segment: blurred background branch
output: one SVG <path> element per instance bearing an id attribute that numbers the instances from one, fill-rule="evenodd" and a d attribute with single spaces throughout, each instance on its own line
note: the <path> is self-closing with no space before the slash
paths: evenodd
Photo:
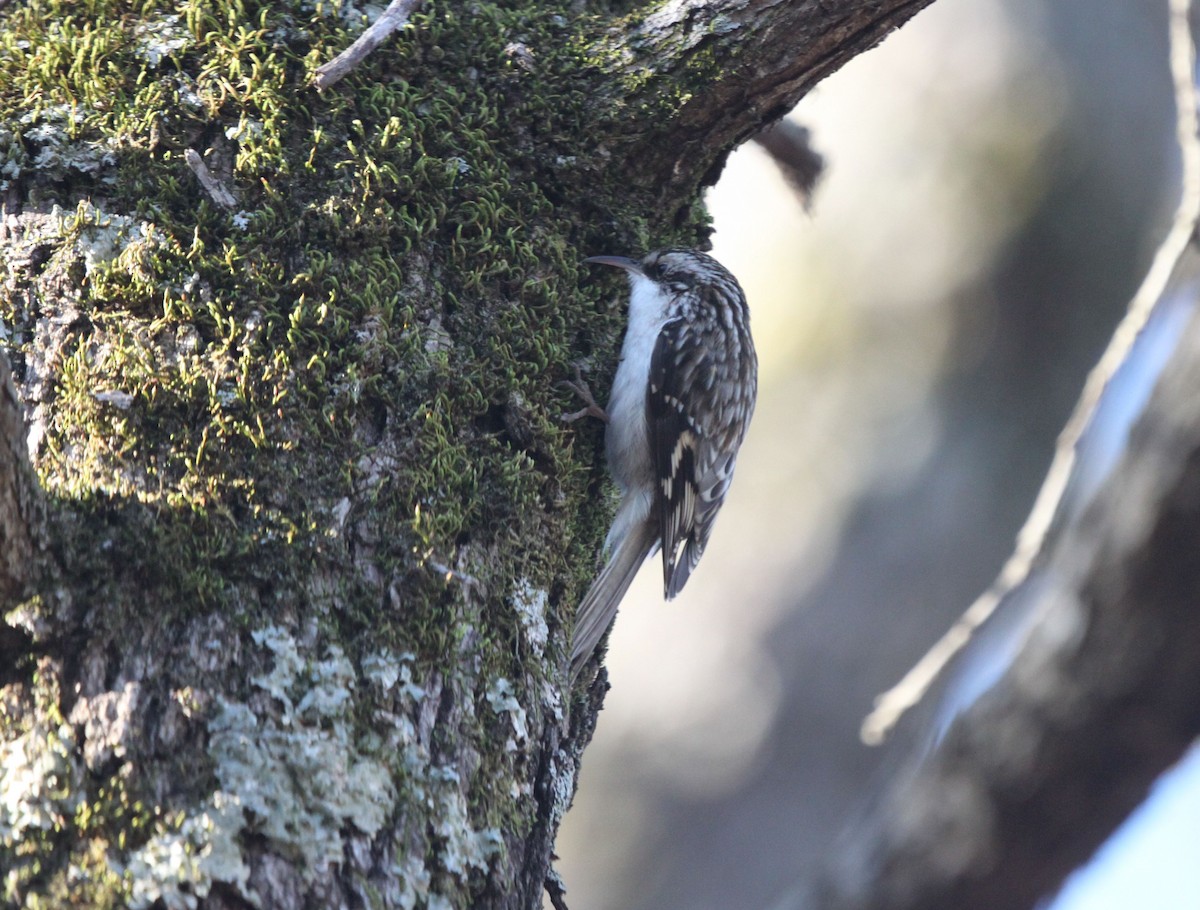
<path id="1" fill-rule="evenodd" d="M 1157 776 L 1181 757 L 1200 731 L 1200 688 L 1195 685 L 1200 656 L 1200 561 L 1200 411 L 1200 322 L 1192 318 L 1120 465 L 1025 584 L 1032 585 L 1028 634 L 1009 671 L 950 726 L 932 752 L 889 780 L 875 810 L 834 851 L 816 896 L 796 904 L 805 908 L 1031 908 L 1088 857 L 1143 799 Z M 1180 290 L 1192 310 L 1200 289 L 1194 280 Z M 1197 264 L 1192 256 L 1187 270 L 1194 276 Z"/>
<path id="2" fill-rule="evenodd" d="M 1098 364 L 1089 375 L 1082 394 L 1057 443 L 1053 462 L 1029 517 L 1018 536 L 1016 549 L 991 587 L 969 607 L 961 618 L 896 686 L 879 697 L 875 708 L 863 723 L 862 737 L 867 744 L 878 745 L 904 713 L 920 700 L 946 665 L 1013 590 L 1027 579 L 1038 563 L 1049 554 L 1051 532 L 1058 530 L 1095 491 L 1093 487 L 1079 482 L 1089 472 L 1077 469 L 1084 434 L 1095 422 L 1103 397 L 1115 376 L 1134 351 L 1134 345 L 1157 306 L 1165 306 L 1168 287 L 1189 245 L 1195 241 L 1200 211 L 1200 137 L 1197 133 L 1197 97 L 1195 83 L 1195 55 L 1190 26 L 1191 0 L 1170 0 L 1170 63 L 1177 119 L 1176 133 L 1182 160 L 1181 198 L 1170 232 L 1160 246 L 1150 268 Z"/>
<path id="3" fill-rule="evenodd" d="M 947 684 L 937 722 L 943 735 L 927 757 L 918 752 L 886 785 L 877 806 L 834 852 L 814 895 L 800 902 L 805 908 L 1028 908 L 1058 887 L 1145 798 L 1154 780 L 1181 757 L 1200 732 L 1200 691 L 1195 684 L 1195 667 L 1200 664 L 1200 574 L 1194 555 L 1200 543 L 1200 412 L 1194 390 L 1200 385 L 1200 325 L 1194 316 L 1200 289 L 1195 241 L 1200 209 L 1200 142 L 1189 0 L 1170 0 L 1170 56 L 1182 167 L 1182 194 L 1174 222 L 1062 433 L 1047 480 L 1000 578 L 864 723 L 864 739 L 877 742 L 903 711 L 924 696 L 933 678 L 994 611 L 1008 611 L 1003 632 L 975 645 L 977 650 L 1015 655 L 998 679 L 971 663 Z M 1175 351 L 1159 381 L 1163 351 Z M 1143 402 L 1158 383 L 1145 411 L 1129 401 Z"/>

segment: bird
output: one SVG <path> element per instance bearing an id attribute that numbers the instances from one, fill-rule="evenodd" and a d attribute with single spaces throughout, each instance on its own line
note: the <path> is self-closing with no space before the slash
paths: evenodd
<path id="1" fill-rule="evenodd" d="M 733 478 L 737 456 L 753 414 L 757 389 L 757 364 L 745 295 L 735 277 L 711 256 L 697 250 L 672 248 L 651 252 L 639 260 L 618 256 L 592 256 L 583 262 L 624 269 L 630 284 L 628 322 L 607 408 L 599 408 L 582 379 L 570 383 L 588 406 L 563 418 L 572 421 L 588 414 L 606 420 L 605 442 L 607 466 L 620 491 L 620 503 L 605 541 L 607 560 L 577 609 L 570 660 L 572 683 L 578 677 L 614 619 L 620 603 L 642 563 L 659 549 L 663 553 L 664 597 L 670 601 L 682 590 L 702 555 Z"/>

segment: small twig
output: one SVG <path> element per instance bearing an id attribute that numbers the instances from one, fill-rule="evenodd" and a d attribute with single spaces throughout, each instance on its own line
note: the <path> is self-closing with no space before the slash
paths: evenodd
<path id="1" fill-rule="evenodd" d="M 316 71 L 314 83 L 320 91 L 330 87 L 350 73 L 393 32 L 404 26 L 420 4 L 420 0 L 393 0 L 382 14 L 347 48 L 331 61 L 320 66 Z"/>
<path id="2" fill-rule="evenodd" d="M 447 584 L 451 581 L 458 581 L 465 589 L 477 589 L 481 587 L 480 582 L 475 577 L 451 568 L 444 564 L 427 558 L 425 564 L 441 575 Z"/>
<path id="3" fill-rule="evenodd" d="M 566 887 L 557 870 L 550 868 L 544 883 L 545 891 L 549 897 L 554 910 L 568 910 L 565 899 Z"/>
<path id="4" fill-rule="evenodd" d="M 784 119 L 768 127 L 754 137 L 754 141 L 770 155 L 791 187 L 798 195 L 805 210 L 810 208 L 815 187 L 823 172 L 825 163 L 823 156 L 810 145 L 811 134 L 808 128 Z"/>
<path id="5" fill-rule="evenodd" d="M 199 153 L 190 148 L 185 151 L 185 160 L 189 167 L 197 177 L 203 188 L 217 205 L 227 209 L 236 208 L 238 204 L 234 195 L 227 187 L 214 176 Z"/>
<path id="6" fill-rule="evenodd" d="M 859 736 L 869 745 L 881 744 L 904 713 L 919 702 L 952 658 L 967 644 L 975 630 L 990 617 L 1008 593 L 1023 581 L 1046 553 L 1047 537 L 1059 518 L 1068 483 L 1076 463 L 1078 442 L 1094 415 L 1101 398 L 1163 294 L 1200 221 L 1200 137 L 1198 133 L 1195 52 L 1189 22 L 1190 0 L 1170 0 L 1170 63 L 1177 113 L 1177 136 L 1182 158 L 1182 193 L 1171 230 L 1158 249 L 1149 270 L 1098 364 L 1093 368 L 1074 411 L 1059 438 L 1052 464 L 1028 519 L 1018 535 L 1016 547 L 996 580 L 896 686 L 877 697 L 874 710 L 864 720 Z"/>

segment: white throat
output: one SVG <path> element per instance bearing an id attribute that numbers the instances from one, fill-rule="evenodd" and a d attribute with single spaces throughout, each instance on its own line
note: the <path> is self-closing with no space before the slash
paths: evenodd
<path id="1" fill-rule="evenodd" d="M 609 421 L 606 439 L 608 461 L 615 480 L 624 491 L 654 476 L 650 459 L 646 413 L 646 397 L 651 360 L 657 340 L 666 320 L 670 298 L 657 283 L 637 273 L 630 273 L 631 290 L 627 328 L 608 406 Z"/>

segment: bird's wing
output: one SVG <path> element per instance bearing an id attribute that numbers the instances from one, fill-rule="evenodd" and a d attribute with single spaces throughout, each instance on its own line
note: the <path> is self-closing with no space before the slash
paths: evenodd
<path id="1" fill-rule="evenodd" d="M 702 426 L 696 415 L 715 413 L 713 361 L 706 347 L 700 344 L 692 325 L 685 318 L 668 321 L 661 331 L 652 356 L 647 401 L 649 433 L 656 474 L 655 501 L 663 552 L 665 596 L 670 599 L 680 591 L 699 560 L 732 475 L 732 458 L 719 459 L 710 434 L 713 428 Z"/>

